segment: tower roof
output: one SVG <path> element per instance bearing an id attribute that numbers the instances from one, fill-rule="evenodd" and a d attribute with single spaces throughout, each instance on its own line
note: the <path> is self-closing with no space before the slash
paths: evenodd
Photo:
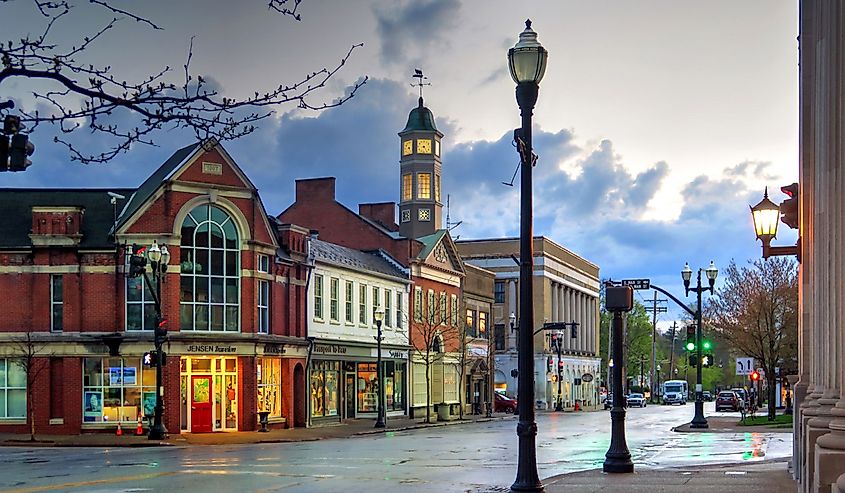
<path id="1" fill-rule="evenodd" d="M 410 112 L 406 126 L 401 133 L 413 131 L 438 131 L 435 125 L 433 113 L 428 108 L 423 105 L 423 98 L 419 97 L 419 105 Z"/>

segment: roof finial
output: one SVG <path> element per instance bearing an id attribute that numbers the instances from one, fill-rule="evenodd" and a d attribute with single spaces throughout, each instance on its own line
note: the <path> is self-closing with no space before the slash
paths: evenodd
<path id="1" fill-rule="evenodd" d="M 531 29 L 532 21 L 529 19 L 527 19 L 525 23 L 526 27 L 526 29 Z"/>
<path id="2" fill-rule="evenodd" d="M 768 188 L 767 185 L 764 189 L 764 199 L 768 198 Z"/>
<path id="3" fill-rule="evenodd" d="M 426 81 L 429 79 L 423 75 L 422 69 L 416 68 L 412 77 L 419 79 L 417 83 L 411 83 L 411 87 L 419 87 L 419 107 L 423 107 L 423 86 L 429 86 L 432 84 Z"/>

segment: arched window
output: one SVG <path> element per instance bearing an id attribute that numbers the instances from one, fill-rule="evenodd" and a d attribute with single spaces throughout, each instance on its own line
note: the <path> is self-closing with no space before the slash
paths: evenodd
<path id="1" fill-rule="evenodd" d="M 180 325 L 182 330 L 211 331 L 239 331 L 239 315 L 240 247 L 237 230 L 233 220 L 227 213 L 217 206 L 207 204 L 196 207 L 186 216 L 181 227 L 181 245 L 180 259 L 181 277 L 180 296 L 181 304 Z"/>

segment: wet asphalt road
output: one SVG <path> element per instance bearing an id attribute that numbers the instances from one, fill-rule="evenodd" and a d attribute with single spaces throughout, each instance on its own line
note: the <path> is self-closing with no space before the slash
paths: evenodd
<path id="1" fill-rule="evenodd" d="M 335 491 L 377 493 L 391 491 L 487 492 L 506 491 L 515 478 L 517 441 L 514 420 L 433 428 L 375 436 L 296 443 L 226 446 L 172 447 L 133 449 L 0 447 L 0 490 L 20 493 L 43 491 L 106 492 L 231 492 L 252 491 L 331 492 Z M 655 406 L 628 411 L 628 442 L 636 468 L 661 468 L 697 464 L 710 464 L 777 459 L 791 456 L 791 433 L 673 433 L 669 428 L 691 420 L 692 405 L 671 407 Z M 538 415 L 537 455 L 540 478 L 601 467 L 609 442 L 610 417 L 607 412 Z M 712 414 L 712 403 L 708 403 L 707 414 Z"/>

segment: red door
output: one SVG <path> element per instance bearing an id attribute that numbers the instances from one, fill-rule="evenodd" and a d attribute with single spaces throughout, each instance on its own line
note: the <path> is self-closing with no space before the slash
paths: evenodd
<path id="1" fill-rule="evenodd" d="M 192 376 L 191 389 L 191 432 L 197 433 L 212 432 L 212 421 L 211 380 L 211 376 Z"/>

